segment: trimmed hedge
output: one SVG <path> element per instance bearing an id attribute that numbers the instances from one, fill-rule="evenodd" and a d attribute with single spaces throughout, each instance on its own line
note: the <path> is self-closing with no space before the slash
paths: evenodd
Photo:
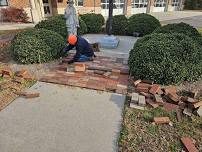
<path id="1" fill-rule="evenodd" d="M 55 32 L 59 34 L 65 38 L 66 40 L 67 34 L 67 30 L 65 20 L 64 15 L 57 15 L 59 16 L 54 16 L 46 20 L 43 20 L 36 25 L 35 28 L 41 28 L 50 30 Z"/>
<path id="2" fill-rule="evenodd" d="M 112 29 L 112 33 L 118 35 L 126 35 L 127 32 L 128 20 L 125 15 L 115 15 L 114 17 L 113 15 Z"/>
<path id="3" fill-rule="evenodd" d="M 201 46 L 191 38 L 183 34 L 174 33 L 176 34 L 169 34 L 155 33 L 150 35 L 149 35 L 142 38 L 137 41 L 130 53 L 129 62 L 130 72 L 134 77 L 142 79 L 147 79 L 155 81 L 157 83 L 164 84 L 168 84 L 179 83 L 183 81 L 194 81 L 202 78 L 202 55 Z"/>
<path id="4" fill-rule="evenodd" d="M 201 10 L 202 8 L 202 1 L 200 0 L 186 0 L 185 3 L 185 9 L 196 10 Z"/>
<path id="5" fill-rule="evenodd" d="M 169 24 L 161 27 L 155 30 L 154 33 L 171 33 L 169 34 L 175 33 L 179 33 L 184 34 L 188 36 L 193 38 L 200 37 L 201 37 L 200 33 L 197 30 L 197 29 L 190 25 L 182 22 L 180 23 Z"/>
<path id="6" fill-rule="evenodd" d="M 100 14 L 93 14 L 87 13 L 89 14 L 85 14 L 80 16 L 82 20 L 86 23 L 87 27 L 87 32 L 90 33 L 97 33 L 102 32 L 102 26 L 103 26 L 105 22 L 104 17 Z"/>
<path id="7" fill-rule="evenodd" d="M 60 53 L 63 48 L 66 45 L 62 36 L 52 31 L 44 29 L 32 29 L 21 33 L 17 34 L 14 39 L 13 39 L 11 44 L 12 48 L 12 53 L 15 59 L 19 62 L 24 64 L 35 63 L 40 63 L 49 61 L 57 58 L 60 57 Z"/>
<path id="8" fill-rule="evenodd" d="M 158 19 L 157 19 L 153 16 L 152 16 L 148 14 L 142 13 L 140 14 L 136 14 L 130 17 L 128 21 L 129 22 L 128 25 L 127 30 L 128 28 L 128 33 L 129 35 L 133 35 L 134 32 L 136 32 L 140 34 L 140 36 L 143 36 L 151 33 L 156 29 L 160 27 L 161 25 Z"/>
<path id="9" fill-rule="evenodd" d="M 64 15 L 58 15 L 53 17 L 52 17 L 47 20 L 44 20 L 38 23 L 35 27 L 36 28 L 42 28 L 50 30 L 55 32 L 63 36 L 64 39 L 68 38 L 67 37 L 67 32 L 66 23 L 65 23 L 66 21 Z M 81 35 L 87 33 L 87 27 L 84 21 L 80 18 L 79 19 L 80 27 L 78 29 L 78 35 Z"/>

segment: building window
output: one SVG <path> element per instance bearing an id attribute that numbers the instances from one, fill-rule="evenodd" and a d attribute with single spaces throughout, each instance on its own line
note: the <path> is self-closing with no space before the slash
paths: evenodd
<path id="1" fill-rule="evenodd" d="M 178 7 L 180 4 L 180 0 L 172 0 L 172 6 L 174 7 Z"/>
<path id="2" fill-rule="evenodd" d="M 166 7 L 166 0 L 155 0 L 154 6 L 157 7 Z"/>
<path id="3" fill-rule="evenodd" d="M 75 0 L 75 6 L 83 6 L 83 1 L 85 0 Z"/>
<path id="4" fill-rule="evenodd" d="M 8 1 L 6 0 L 0 0 L 0 6 L 8 6 Z"/>
<path id="5" fill-rule="evenodd" d="M 123 9 L 124 7 L 124 0 L 113 0 L 113 9 Z M 104 9 L 109 9 L 109 0 L 101 0 L 101 8 Z"/>
<path id="6" fill-rule="evenodd" d="M 133 7 L 131 8 L 143 8 L 147 7 L 148 3 L 148 0 L 132 0 L 131 6 Z"/>

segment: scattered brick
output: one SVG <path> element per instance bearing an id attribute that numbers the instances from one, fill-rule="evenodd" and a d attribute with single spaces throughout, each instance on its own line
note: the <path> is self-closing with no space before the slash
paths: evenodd
<path id="1" fill-rule="evenodd" d="M 188 137 L 182 137 L 181 140 L 183 144 L 188 152 L 199 152 L 199 151 L 195 146 L 193 143 L 192 139 Z"/>
<path id="2" fill-rule="evenodd" d="M 25 69 L 20 70 L 22 71 L 17 71 L 16 74 L 16 76 L 21 77 L 23 77 L 27 75 L 28 73 L 29 72 Z"/>
<path id="3" fill-rule="evenodd" d="M 176 113 L 177 121 L 180 122 L 182 121 L 182 111 L 178 108 L 176 111 Z"/>
<path id="4" fill-rule="evenodd" d="M 145 96 L 139 95 L 139 99 L 138 104 L 141 106 L 145 106 L 146 105 Z"/>
<path id="5" fill-rule="evenodd" d="M 190 92 L 190 97 L 192 98 L 196 98 L 197 97 L 199 92 L 198 91 L 197 89 L 196 91 L 194 91 Z"/>
<path id="6" fill-rule="evenodd" d="M 150 93 L 154 95 L 155 94 L 158 92 L 159 92 L 160 88 L 161 89 L 159 85 L 156 84 L 155 83 L 149 91 Z"/>
<path id="7" fill-rule="evenodd" d="M 168 93 L 167 96 L 168 97 L 173 101 L 175 102 L 179 102 L 179 98 L 177 94 L 172 93 Z"/>
<path id="8" fill-rule="evenodd" d="M 183 110 L 183 114 L 190 116 L 192 115 L 192 109 L 190 108 L 186 108 Z"/>
<path id="9" fill-rule="evenodd" d="M 178 105 L 166 102 L 164 102 L 163 105 L 164 109 L 168 112 L 171 111 L 175 111 L 180 107 Z"/>
<path id="10" fill-rule="evenodd" d="M 184 109 L 186 108 L 186 103 L 185 103 L 181 101 L 179 101 L 178 106 L 179 104 L 179 108 L 183 110 Z"/>
<path id="11" fill-rule="evenodd" d="M 202 101 L 198 102 L 193 104 L 194 108 L 198 108 L 198 107 L 202 106 Z"/>
<path id="12" fill-rule="evenodd" d="M 26 93 L 25 96 L 27 98 L 35 98 L 40 96 L 40 93 Z"/>
<path id="13" fill-rule="evenodd" d="M 125 85 L 117 84 L 116 94 L 117 93 L 122 94 L 126 94 L 127 92 L 127 86 Z"/>
<path id="14" fill-rule="evenodd" d="M 141 92 L 139 93 L 147 98 L 153 98 L 155 97 L 151 94 L 143 92 Z"/>
<path id="15" fill-rule="evenodd" d="M 131 102 L 130 105 L 131 108 L 133 108 L 141 110 L 145 110 L 146 109 L 142 106 L 140 106 L 136 104 Z"/>
<path id="16" fill-rule="evenodd" d="M 77 72 L 84 72 L 86 69 L 85 63 L 81 63 L 78 62 L 74 63 L 76 73 Z"/>
<path id="17" fill-rule="evenodd" d="M 194 103 L 198 102 L 193 98 L 187 97 L 181 97 L 180 99 L 185 102 Z"/>
<path id="18" fill-rule="evenodd" d="M 161 96 L 156 94 L 154 96 L 156 102 L 159 103 L 163 103 L 163 100 Z"/>
<path id="19" fill-rule="evenodd" d="M 177 93 L 176 87 L 166 87 L 168 88 L 164 88 L 163 90 L 166 96 L 168 93 L 175 94 Z"/>
<path id="20" fill-rule="evenodd" d="M 142 92 L 147 93 L 149 92 L 149 89 L 148 88 L 138 87 L 134 89 L 138 92 Z"/>
<path id="21" fill-rule="evenodd" d="M 140 83 L 136 85 L 138 86 L 136 87 L 144 88 L 148 88 L 149 90 L 152 86 L 152 85 L 145 83 Z"/>
<path id="22" fill-rule="evenodd" d="M 114 80 L 118 80 L 119 78 L 119 76 L 113 75 L 111 75 L 110 78 Z"/>
<path id="23" fill-rule="evenodd" d="M 15 77 L 13 81 L 21 84 L 24 83 L 24 78 L 20 77 Z"/>
<path id="24" fill-rule="evenodd" d="M 3 82 L 5 83 L 1 83 L 0 86 L 1 89 L 7 89 L 11 87 L 12 87 L 13 84 L 10 82 Z"/>
<path id="25" fill-rule="evenodd" d="M 34 80 L 33 76 L 29 73 L 28 73 L 23 76 L 24 80 L 29 80 L 30 81 Z"/>
<path id="26" fill-rule="evenodd" d="M 104 73 L 104 71 L 94 70 L 94 74 L 103 75 Z"/>
<path id="27" fill-rule="evenodd" d="M 156 108 L 160 106 L 151 99 L 146 99 L 146 103 L 153 107 L 154 108 Z"/>
<path id="28" fill-rule="evenodd" d="M 202 116 L 202 107 L 201 105 L 197 111 L 197 113 L 201 118 Z"/>
<path id="29" fill-rule="evenodd" d="M 155 124 L 169 124 L 171 122 L 169 118 L 170 117 L 154 117 L 154 120 Z"/>
<path id="30" fill-rule="evenodd" d="M 121 70 L 121 74 L 125 74 L 125 75 L 129 74 L 129 69 L 127 68 L 122 68 Z"/>
<path id="31" fill-rule="evenodd" d="M 9 68 L 4 68 L 6 69 L 2 69 L 2 74 L 3 76 L 6 75 L 10 77 L 14 76 L 13 75 L 13 73 L 11 69 Z"/>
<path id="32" fill-rule="evenodd" d="M 111 74 L 111 72 L 106 72 L 102 75 L 106 78 L 109 78 Z"/>
<path id="33" fill-rule="evenodd" d="M 112 69 L 112 75 L 116 75 L 119 76 L 121 72 L 120 70 L 116 69 Z"/>
<path id="34" fill-rule="evenodd" d="M 141 82 L 140 78 L 139 80 L 134 81 L 134 85 L 136 86 Z"/>
<path id="35" fill-rule="evenodd" d="M 21 96 L 26 96 L 27 93 L 22 91 L 18 91 L 14 93 L 18 95 Z"/>

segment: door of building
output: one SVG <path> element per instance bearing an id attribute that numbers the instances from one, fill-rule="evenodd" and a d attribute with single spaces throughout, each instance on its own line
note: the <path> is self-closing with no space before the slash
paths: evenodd
<path id="1" fill-rule="evenodd" d="M 167 1 L 165 0 L 155 0 L 153 11 L 154 12 L 164 12 L 165 10 Z"/>
<path id="2" fill-rule="evenodd" d="M 43 0 L 43 7 L 44 13 L 44 17 L 51 17 L 52 15 L 52 9 L 51 0 Z"/>
<path id="3" fill-rule="evenodd" d="M 124 10 L 124 6 L 125 0 L 114 0 L 113 3 L 113 15 L 118 15 L 123 14 Z M 101 12 L 103 16 L 108 16 L 109 12 L 109 0 L 101 0 Z"/>

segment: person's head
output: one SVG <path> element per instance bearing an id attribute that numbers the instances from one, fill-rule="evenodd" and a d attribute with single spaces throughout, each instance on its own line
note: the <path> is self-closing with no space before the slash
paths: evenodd
<path id="1" fill-rule="evenodd" d="M 68 40 L 67 38 L 67 42 L 71 45 L 75 45 L 77 42 L 77 36 L 75 35 L 69 35 Z"/>
<path id="2" fill-rule="evenodd" d="M 73 5 L 74 3 L 74 1 L 72 0 L 67 0 L 67 4 Z"/>

